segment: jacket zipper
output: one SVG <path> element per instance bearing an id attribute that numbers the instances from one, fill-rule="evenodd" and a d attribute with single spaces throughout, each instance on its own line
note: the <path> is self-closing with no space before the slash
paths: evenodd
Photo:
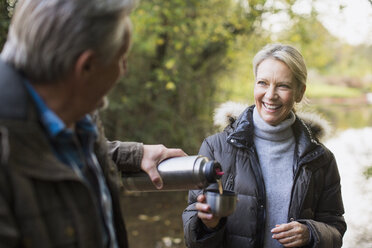
<path id="1" fill-rule="evenodd" d="M 249 149 L 247 149 L 251 160 L 251 165 L 255 175 L 259 177 L 259 182 L 256 182 L 259 189 L 261 189 L 261 193 L 259 190 L 259 202 L 258 211 L 260 214 L 260 223 L 256 226 L 258 227 L 257 231 L 259 235 L 259 241 L 256 247 L 263 247 L 264 241 L 264 230 L 263 232 L 265 225 L 266 213 L 265 204 L 266 206 L 265 197 L 265 188 L 259 164 L 255 151 L 255 147 L 254 145 Z"/>

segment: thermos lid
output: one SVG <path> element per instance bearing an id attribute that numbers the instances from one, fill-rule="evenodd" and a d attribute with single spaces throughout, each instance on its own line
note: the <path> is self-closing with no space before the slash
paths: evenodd
<path id="1" fill-rule="evenodd" d="M 218 179 L 221 178 L 223 174 L 221 165 L 216 161 L 207 161 L 205 165 L 205 174 L 206 178 L 209 183 L 215 183 L 217 178 Z"/>

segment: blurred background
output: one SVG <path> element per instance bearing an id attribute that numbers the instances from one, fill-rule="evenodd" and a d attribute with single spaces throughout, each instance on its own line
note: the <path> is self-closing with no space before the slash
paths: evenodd
<path id="1" fill-rule="evenodd" d="M 227 100 L 248 104 L 253 103 L 253 87 L 252 58 L 266 43 L 279 42 L 294 45 L 302 52 L 308 67 L 307 104 L 302 106 L 302 110 L 317 113 L 327 120 L 333 128 L 332 134 L 324 143 L 335 153 L 341 175 L 348 230 L 345 235 L 343 248 L 372 248 L 372 207 L 372 100 L 372 0 L 202 0 L 174 0 L 170 1 L 156 0 L 142 0 L 131 16 L 134 26 L 133 46 L 129 58 L 129 72 L 110 94 L 110 105 L 102 114 L 108 138 L 112 140 L 138 141 L 151 144 L 164 144 L 168 147 L 180 147 L 191 155 L 196 154 L 203 139 L 218 130 L 213 123 L 214 109 Z M 184 247 L 181 214 L 187 203 L 187 192 L 128 193 L 126 197 L 127 205 L 126 220 L 131 248 L 154 247 Z M 16 0 L 0 0 L 0 40 L 1 48 L 5 40 L 10 19 Z"/>

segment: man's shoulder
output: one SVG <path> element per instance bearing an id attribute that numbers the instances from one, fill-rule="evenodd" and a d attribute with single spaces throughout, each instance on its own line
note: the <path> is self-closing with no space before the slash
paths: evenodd
<path id="1" fill-rule="evenodd" d="M 28 96 L 23 83 L 24 78 L 11 66 L 7 64 L 2 60 L 0 58 L 0 119 L 22 119 L 26 118 L 27 114 L 27 106 Z"/>

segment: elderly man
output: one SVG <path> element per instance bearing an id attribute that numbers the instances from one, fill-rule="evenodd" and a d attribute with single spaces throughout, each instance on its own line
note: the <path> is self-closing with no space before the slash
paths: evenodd
<path id="1" fill-rule="evenodd" d="M 11 24 L 7 41 L 1 54 L 0 67 L 0 125 L 9 145 L 7 154 L 2 154 L 0 173 L 0 247 L 82 247 L 90 248 L 99 247 L 128 247 L 126 233 L 122 215 L 122 203 L 117 170 L 143 170 L 147 172 L 157 188 L 162 188 L 162 181 L 156 169 L 157 164 L 165 158 L 185 155 L 181 149 L 168 149 L 162 145 L 143 145 L 139 143 L 107 142 L 90 114 L 102 104 L 102 99 L 126 70 L 126 56 L 130 45 L 131 27 L 129 15 L 133 7 L 133 0 L 19 0 Z"/>

